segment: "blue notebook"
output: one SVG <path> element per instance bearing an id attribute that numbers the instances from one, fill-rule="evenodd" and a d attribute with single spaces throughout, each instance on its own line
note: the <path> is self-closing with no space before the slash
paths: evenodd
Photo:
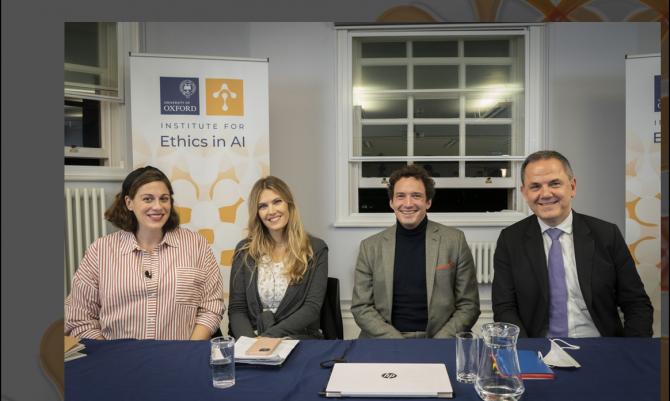
<path id="1" fill-rule="evenodd" d="M 525 350 L 519 350 L 517 353 L 522 379 L 555 379 L 553 371 L 541 360 L 536 352 Z M 501 376 L 508 376 L 509 369 L 506 369 L 505 362 L 510 360 L 510 358 L 506 358 L 499 353 L 496 363 Z"/>

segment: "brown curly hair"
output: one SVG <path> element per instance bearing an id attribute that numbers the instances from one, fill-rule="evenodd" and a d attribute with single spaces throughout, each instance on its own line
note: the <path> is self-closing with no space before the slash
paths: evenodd
<path id="1" fill-rule="evenodd" d="M 435 182 L 421 165 L 414 164 L 404 166 L 401 170 L 397 170 L 392 173 L 390 177 L 387 189 L 389 198 L 391 200 L 393 199 L 395 183 L 402 178 L 412 177 L 423 182 L 426 193 L 426 201 L 431 201 L 435 194 Z"/>
<path id="2" fill-rule="evenodd" d="M 128 195 L 130 199 L 134 199 L 140 187 L 151 182 L 162 181 L 167 187 L 170 194 L 170 214 L 166 222 L 162 228 L 163 233 L 169 232 L 179 227 L 180 221 L 179 216 L 175 209 L 174 198 L 174 193 L 171 184 L 167 178 L 162 172 L 155 170 L 149 170 L 138 176 L 133 182 L 130 187 Z M 116 195 L 112 205 L 105 211 L 104 218 L 114 226 L 125 231 L 136 233 L 138 228 L 138 222 L 134 213 L 128 209 L 123 194 L 123 190 Z"/>

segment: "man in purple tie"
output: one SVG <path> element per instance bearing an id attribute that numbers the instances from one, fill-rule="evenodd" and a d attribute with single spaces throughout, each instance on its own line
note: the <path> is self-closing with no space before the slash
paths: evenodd
<path id="1" fill-rule="evenodd" d="M 492 288 L 492 303 L 495 321 L 513 323 L 521 328 L 521 337 L 652 337 L 653 308 L 624 239 L 616 225 L 572 211 L 571 200 L 576 195 L 576 181 L 567 158 L 555 151 L 539 151 L 528 156 L 521 168 L 522 185 L 520 189 L 534 215 L 527 218 L 503 230 L 499 237 L 494 258 L 495 273 Z M 624 313 L 624 324 L 620 318 L 617 307 Z"/>

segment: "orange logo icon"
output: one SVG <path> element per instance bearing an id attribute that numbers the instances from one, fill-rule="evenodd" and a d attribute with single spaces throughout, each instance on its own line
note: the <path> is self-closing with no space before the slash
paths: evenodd
<path id="1" fill-rule="evenodd" d="M 243 88 L 243 80 L 239 79 L 214 79 L 206 78 L 206 115 L 244 116 Z"/>

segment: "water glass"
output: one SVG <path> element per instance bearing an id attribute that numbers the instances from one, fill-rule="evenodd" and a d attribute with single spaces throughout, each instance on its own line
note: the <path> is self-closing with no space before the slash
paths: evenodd
<path id="1" fill-rule="evenodd" d="M 210 340 L 211 350 L 210 362 L 211 366 L 213 382 L 213 386 L 217 388 L 225 388 L 233 386 L 235 383 L 235 372 L 234 349 L 234 345 L 235 341 L 234 337 L 228 336 L 224 336 L 220 337 L 217 337 Z"/>
<path id="2" fill-rule="evenodd" d="M 456 377 L 459 382 L 471 384 L 475 383 L 477 377 L 479 354 L 479 337 L 477 334 L 470 332 L 462 332 L 456 334 L 456 368 L 457 372 Z"/>

